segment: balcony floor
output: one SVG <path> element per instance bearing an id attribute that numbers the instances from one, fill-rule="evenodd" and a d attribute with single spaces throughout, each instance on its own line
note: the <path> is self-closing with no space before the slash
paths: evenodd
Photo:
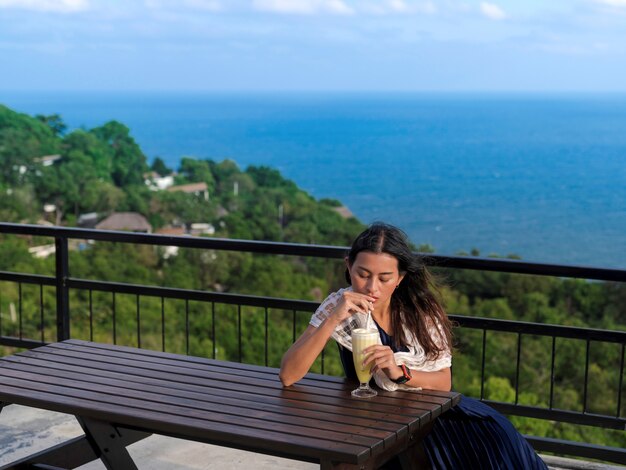
<path id="1" fill-rule="evenodd" d="M 154 435 L 127 448 L 141 469 L 160 470 L 174 470 L 242 469 L 253 468 L 260 470 L 268 469 L 287 470 L 307 470 L 318 469 L 319 465 L 215 446 L 192 442 Z M 0 466 L 4 465 L 46 448 L 82 434 L 82 430 L 72 416 L 63 414 L 14 405 L 10 405 L 0 412 Z M 625 470 L 626 467 L 608 465 L 549 456 L 544 456 L 545 460 L 551 470 Z M 105 470 L 104 464 L 99 460 L 80 467 L 79 470 Z"/>

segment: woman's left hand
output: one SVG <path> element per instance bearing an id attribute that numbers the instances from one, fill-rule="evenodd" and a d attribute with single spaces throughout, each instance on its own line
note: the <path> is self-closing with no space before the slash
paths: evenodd
<path id="1" fill-rule="evenodd" d="M 393 351 L 389 346 L 379 345 L 374 345 L 365 349 L 364 353 L 366 354 L 365 363 L 371 365 L 372 374 L 381 369 L 389 378 L 397 378 L 403 374 L 402 369 L 396 363 Z"/>

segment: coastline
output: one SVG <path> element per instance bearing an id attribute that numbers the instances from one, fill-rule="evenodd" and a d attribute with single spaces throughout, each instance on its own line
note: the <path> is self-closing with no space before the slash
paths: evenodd
<path id="1" fill-rule="evenodd" d="M 59 94 L 44 92 L 33 95 L 0 94 L 15 110 L 32 114 L 58 112 L 71 128 L 99 126 L 112 118 L 128 126 L 150 161 L 160 155 L 174 169 L 184 155 L 220 161 L 230 157 L 243 169 L 250 165 L 265 165 L 276 169 L 314 197 L 338 199 L 366 224 L 381 219 L 402 227 L 416 245 L 430 244 L 438 254 L 451 255 L 478 249 L 483 256 L 516 254 L 526 261 L 619 268 L 626 266 L 626 256 L 619 247 L 626 245 L 626 138 L 621 125 L 626 119 L 626 94 L 596 94 L 366 93 L 269 93 L 251 94 L 72 92 Z"/>

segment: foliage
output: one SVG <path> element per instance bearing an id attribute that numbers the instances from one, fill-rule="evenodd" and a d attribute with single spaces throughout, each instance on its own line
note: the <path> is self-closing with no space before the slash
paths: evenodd
<path id="1" fill-rule="evenodd" d="M 173 170 L 167 167 L 164 161 L 159 157 L 155 157 L 151 166 L 150 169 L 156 173 L 160 176 L 165 176 L 169 175 L 173 173 Z"/>

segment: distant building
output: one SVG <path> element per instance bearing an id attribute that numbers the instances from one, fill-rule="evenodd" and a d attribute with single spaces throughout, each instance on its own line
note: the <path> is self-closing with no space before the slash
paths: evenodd
<path id="1" fill-rule="evenodd" d="M 56 248 L 55 244 L 46 244 L 48 245 L 33 246 L 28 249 L 29 253 L 34 257 L 39 258 L 46 258 L 56 252 Z"/>
<path id="2" fill-rule="evenodd" d="M 77 226 L 84 228 L 95 228 L 97 223 L 98 215 L 96 212 L 86 213 L 80 214 L 77 220 Z"/>
<path id="3" fill-rule="evenodd" d="M 208 223 L 191 223 L 189 233 L 194 236 L 205 235 L 211 235 L 215 234 L 215 228 L 212 224 Z"/>
<path id="4" fill-rule="evenodd" d="M 187 234 L 185 227 L 181 226 L 167 226 L 159 228 L 155 232 L 156 234 L 172 236 L 183 236 Z M 178 255 L 179 250 L 179 246 L 165 246 L 163 250 L 163 258 L 166 259 Z"/>
<path id="5" fill-rule="evenodd" d="M 345 206 L 340 206 L 336 207 L 331 208 L 345 219 L 348 219 L 354 217 L 354 214 Z"/>
<path id="6" fill-rule="evenodd" d="M 151 172 L 144 175 L 145 183 L 151 190 L 164 190 L 174 185 L 174 175 L 161 176 L 155 172 Z"/>
<path id="7" fill-rule="evenodd" d="M 57 154 L 54 155 L 48 155 L 36 158 L 35 157 L 33 162 L 43 164 L 41 165 L 45 167 L 53 165 L 55 162 L 59 161 L 62 157 L 61 155 Z"/>
<path id="8" fill-rule="evenodd" d="M 175 236 L 182 236 L 187 235 L 187 232 L 184 226 L 165 226 L 160 228 L 155 231 L 155 234 Z"/>
<path id="9" fill-rule="evenodd" d="M 152 231 L 152 227 L 144 216 L 135 212 L 116 212 L 107 217 L 95 226 L 96 229 L 101 230 L 132 231 L 132 232 L 151 233 Z"/>
<path id="10" fill-rule="evenodd" d="M 166 189 L 171 192 L 176 192 L 181 191 L 190 194 L 194 194 L 197 196 L 202 198 L 207 201 L 209 200 L 209 192 L 207 184 L 203 182 L 198 183 L 193 183 L 182 185 L 172 186 Z"/>

